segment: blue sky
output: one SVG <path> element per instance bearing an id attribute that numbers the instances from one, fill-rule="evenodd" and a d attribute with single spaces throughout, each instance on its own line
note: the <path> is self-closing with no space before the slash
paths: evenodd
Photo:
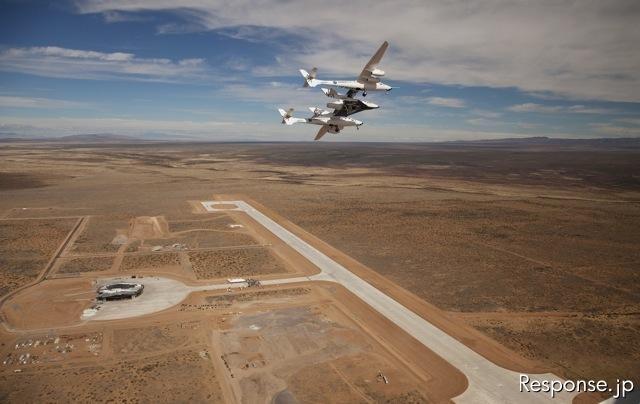
<path id="1" fill-rule="evenodd" d="M 295 107 L 299 116 L 307 115 L 307 106 L 324 106 L 328 99 L 317 89 L 304 89 L 297 69 L 318 66 L 320 78 L 355 78 L 381 41 L 388 40 L 391 46 L 380 67 L 388 73 L 385 82 L 398 87 L 388 94 L 369 94 L 366 98 L 381 105 L 379 110 L 363 112 L 356 117 L 366 123 L 358 132 L 348 129 L 333 139 L 419 141 L 449 140 L 531 136 L 570 137 L 640 137 L 640 28 L 640 8 L 632 1 L 548 1 L 507 3 L 495 0 L 436 2 L 327 2 L 237 1 L 226 4 L 216 1 L 80 0 L 72 2 L 10 1 L 0 2 L 0 134 L 55 136 L 86 133 L 157 134 L 215 140 L 310 140 L 317 129 L 311 125 L 281 126 L 277 107 Z"/>

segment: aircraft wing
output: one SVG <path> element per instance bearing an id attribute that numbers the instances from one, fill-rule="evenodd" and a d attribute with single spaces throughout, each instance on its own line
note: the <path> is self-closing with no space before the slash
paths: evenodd
<path id="1" fill-rule="evenodd" d="M 358 77 L 357 81 L 363 83 L 368 82 L 371 77 L 372 71 L 376 69 L 377 66 L 380 62 L 388 46 L 388 42 L 385 41 L 365 66 L 363 70 Z"/>
<path id="2" fill-rule="evenodd" d="M 323 125 L 318 132 L 314 140 L 318 140 L 324 136 L 328 131 L 328 125 Z"/>

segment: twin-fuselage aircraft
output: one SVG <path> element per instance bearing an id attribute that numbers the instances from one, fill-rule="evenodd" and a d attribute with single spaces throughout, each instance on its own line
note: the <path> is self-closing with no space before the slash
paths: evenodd
<path id="1" fill-rule="evenodd" d="M 327 133 L 339 133 L 344 127 L 351 126 L 360 127 L 363 122 L 347 116 L 366 110 L 375 109 L 380 107 L 373 103 L 354 98 L 360 90 L 365 97 L 368 91 L 390 91 L 392 87 L 379 81 L 385 72 L 377 68 L 389 44 L 385 41 L 365 66 L 356 80 L 321 80 L 316 78 L 317 68 L 313 68 L 309 73 L 301 68 L 300 72 L 304 79 L 304 87 L 328 86 L 344 88 L 348 90 L 346 94 L 340 94 L 333 88 L 322 88 L 323 93 L 333 99 L 325 105 L 333 111 L 310 107 L 313 114 L 310 118 L 297 118 L 292 116 L 293 109 L 285 110 L 279 109 L 283 124 L 290 125 L 297 123 L 308 123 L 322 126 L 314 139 L 318 140 Z"/>

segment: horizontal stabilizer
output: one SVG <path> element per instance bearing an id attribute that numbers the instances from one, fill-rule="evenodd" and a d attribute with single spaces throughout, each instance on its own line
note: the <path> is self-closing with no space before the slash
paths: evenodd
<path id="1" fill-rule="evenodd" d="M 313 113 L 314 117 L 316 116 L 327 115 L 331 113 L 331 112 L 318 107 L 308 107 L 309 110 Z"/>
<path id="2" fill-rule="evenodd" d="M 281 108 L 277 109 L 282 117 L 282 124 L 291 125 L 302 122 L 307 122 L 307 120 L 302 118 L 296 118 L 292 116 L 294 110 L 295 109 L 291 108 L 286 111 Z"/>

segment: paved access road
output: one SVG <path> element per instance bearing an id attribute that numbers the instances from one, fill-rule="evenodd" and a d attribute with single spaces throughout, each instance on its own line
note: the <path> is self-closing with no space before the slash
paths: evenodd
<path id="1" fill-rule="evenodd" d="M 269 230 L 322 270 L 320 274 L 308 278 L 312 280 L 334 281 L 342 285 L 427 347 L 464 373 L 469 382 L 469 386 L 465 392 L 453 400 L 459 403 L 513 403 L 570 402 L 575 394 L 559 393 L 553 400 L 548 393 L 532 393 L 520 392 L 520 373 L 508 370 L 496 365 L 430 323 L 354 274 L 244 201 L 209 201 L 201 203 L 207 211 L 218 211 L 215 205 L 236 205 L 232 210 L 241 210 Z M 552 374 L 530 375 L 532 379 L 545 380 L 562 380 Z M 218 209 L 221 211 L 230 209 Z"/>

